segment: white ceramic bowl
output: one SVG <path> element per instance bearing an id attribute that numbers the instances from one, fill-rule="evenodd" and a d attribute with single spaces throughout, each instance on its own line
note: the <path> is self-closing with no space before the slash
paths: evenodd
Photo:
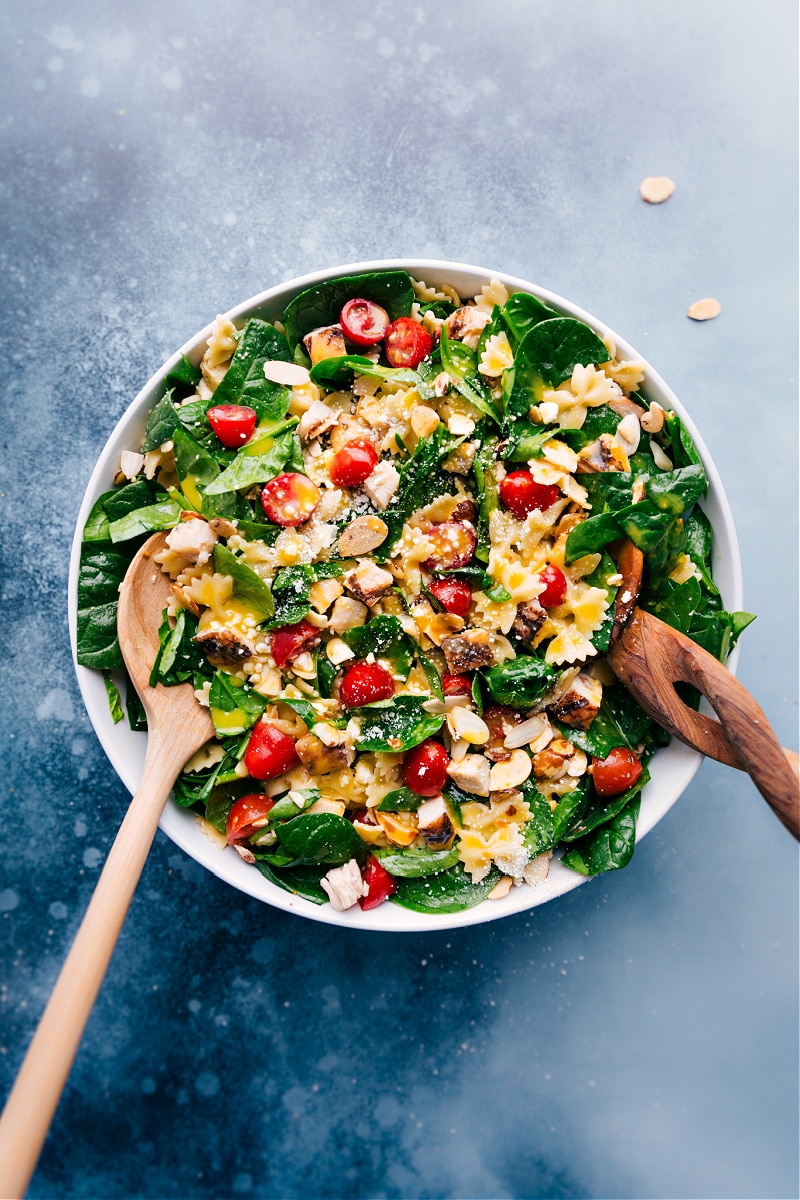
<path id="1" fill-rule="evenodd" d="M 327 923 L 362 929 L 405 932 L 441 929 L 483 923 L 545 903 L 585 882 L 585 878 L 553 860 L 547 881 L 535 887 L 514 888 L 506 898 L 451 915 L 425 915 L 387 903 L 365 914 L 357 907 L 341 914 L 328 905 L 320 906 L 275 887 L 229 848 L 222 849 L 208 839 L 192 813 L 169 801 L 160 823 L 162 830 L 185 852 L 224 881 L 269 905 Z M 490 278 L 497 278 L 511 291 L 528 291 L 565 315 L 582 320 L 603 336 L 611 331 L 622 357 L 642 358 L 631 346 L 592 316 L 561 297 L 521 279 L 474 266 L 442 261 L 381 260 L 333 267 L 276 286 L 230 310 L 226 316 L 238 323 L 254 315 L 276 321 L 290 300 L 301 291 L 324 280 L 346 274 L 399 267 L 432 285 L 450 282 L 463 297 L 472 297 Z M 163 392 L 163 379 L 184 354 L 198 364 L 211 330 L 210 324 L 176 352 L 141 390 L 121 418 L 102 451 L 91 478 L 79 514 L 71 558 L 69 581 L 69 623 L 74 658 L 76 642 L 77 580 L 82 528 L 94 502 L 111 484 L 123 449 L 139 449 L 148 412 Z M 714 575 L 728 609 L 742 608 L 742 588 L 739 552 L 731 513 L 717 470 L 690 417 L 660 376 L 648 365 L 644 391 L 648 398 L 678 412 L 692 434 L 709 478 L 709 495 L 703 506 L 715 529 Z M 76 665 L 80 687 L 92 724 L 116 772 L 132 793 L 139 784 L 144 761 L 147 734 L 131 732 L 126 721 L 113 725 L 101 673 Z M 643 791 L 637 841 L 653 828 L 688 786 L 702 760 L 701 756 L 675 741 L 656 754 L 650 765 L 652 778 Z"/>

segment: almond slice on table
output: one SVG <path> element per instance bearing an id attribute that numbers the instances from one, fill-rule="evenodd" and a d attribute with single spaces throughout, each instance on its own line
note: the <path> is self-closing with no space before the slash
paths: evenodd
<path id="1" fill-rule="evenodd" d="M 643 200 L 650 204 L 659 204 L 664 202 L 674 193 L 676 185 L 673 180 L 665 176 L 658 177 L 647 177 L 640 183 L 640 194 Z"/>
<path id="2" fill-rule="evenodd" d="M 715 318 L 721 311 L 721 305 L 719 301 L 714 298 L 704 298 L 692 304 L 687 311 L 687 316 L 693 320 L 698 321 L 703 321 Z"/>

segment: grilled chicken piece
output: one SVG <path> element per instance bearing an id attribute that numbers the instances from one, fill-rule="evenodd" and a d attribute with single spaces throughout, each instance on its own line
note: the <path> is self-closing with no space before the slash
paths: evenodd
<path id="1" fill-rule="evenodd" d="M 374 606 L 384 593 L 394 585 L 394 578 L 389 572 L 372 563 L 365 563 L 345 578 L 345 585 L 358 600 L 370 607 Z"/>
<path id="2" fill-rule="evenodd" d="M 326 327 L 321 327 L 313 330 L 304 337 L 303 341 L 313 365 L 327 358 L 343 356 L 347 353 L 344 334 L 341 325 L 336 324 Z"/>
<path id="3" fill-rule="evenodd" d="M 602 700 L 602 683 L 588 674 L 580 673 L 573 682 L 569 690 L 550 709 L 551 714 L 566 725 L 576 729 L 587 730 L 598 713 Z"/>
<path id="4" fill-rule="evenodd" d="M 446 657 L 449 673 L 457 674 L 493 665 L 494 656 L 489 646 L 487 632 L 479 629 L 467 629 L 462 633 L 442 640 L 441 647 Z"/>
<path id="5" fill-rule="evenodd" d="M 321 401 L 314 401 L 302 416 L 297 428 L 297 433 L 301 441 L 305 443 L 320 437 L 338 423 L 339 414 Z"/>
<path id="6" fill-rule="evenodd" d="M 424 801 L 417 810 L 418 826 L 418 831 L 428 846 L 438 849 L 444 848 L 452 842 L 455 832 L 444 798 L 440 795 Z"/>
<path id="7" fill-rule="evenodd" d="M 397 491 L 399 485 L 400 477 L 398 470 L 389 460 L 381 460 L 363 484 L 364 492 L 378 509 L 382 511 L 386 509 Z"/>
<path id="8" fill-rule="evenodd" d="M 489 782 L 491 766 L 488 759 L 481 754 L 469 753 L 459 763 L 451 762 L 447 768 L 447 773 L 456 785 L 464 791 L 477 796 L 488 796 L 490 791 Z"/>
<path id="9" fill-rule="evenodd" d="M 241 664 L 252 656 L 253 650 L 251 646 L 239 640 L 233 632 L 225 629 L 198 634 L 194 639 L 200 646 L 211 664 L 215 666 L 232 666 Z"/>
<path id="10" fill-rule="evenodd" d="M 513 634 L 526 646 L 532 646 L 535 638 L 547 619 L 547 612 L 536 599 L 520 603 L 517 608 L 517 614 L 512 629 Z"/>
<path id="11" fill-rule="evenodd" d="M 296 740 L 295 746 L 296 752 L 302 763 L 312 774 L 321 775 L 332 771 L 345 769 L 348 765 L 348 754 L 345 745 L 326 746 L 314 733 L 310 733 Z"/>
<path id="12" fill-rule="evenodd" d="M 342 595 L 336 601 L 331 612 L 328 624 L 328 628 L 335 633 L 341 633 L 349 629 L 363 624 L 366 619 L 368 611 L 367 606 L 360 601 Z"/>

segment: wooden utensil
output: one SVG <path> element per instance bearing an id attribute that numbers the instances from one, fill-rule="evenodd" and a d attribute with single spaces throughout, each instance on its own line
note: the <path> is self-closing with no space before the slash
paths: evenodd
<path id="1" fill-rule="evenodd" d="M 782 748 L 763 711 L 739 681 L 710 653 L 658 618 L 636 606 L 643 570 L 643 555 L 628 539 L 615 546 L 615 558 L 624 582 L 619 587 L 612 640 L 607 658 L 614 672 L 649 715 L 673 736 L 705 755 L 747 772 L 769 805 L 790 832 L 800 841 L 800 760 L 795 752 Z M 676 681 L 692 684 L 708 701 L 720 720 L 687 707 L 674 688 Z"/>
<path id="2" fill-rule="evenodd" d="M 164 546 L 164 534 L 151 537 L 136 555 L 124 579 L 119 600 L 118 628 L 124 661 L 148 716 L 148 740 L 143 776 L 113 844 L 86 913 L 0 1119 L 0 1196 L 10 1198 L 24 1196 L 153 840 L 158 823 L 174 781 L 185 762 L 214 735 L 208 710 L 199 706 L 189 683 L 175 687 L 149 686 L 150 671 L 158 649 L 158 628 L 170 595 L 170 581 L 151 560 L 152 553 Z"/>

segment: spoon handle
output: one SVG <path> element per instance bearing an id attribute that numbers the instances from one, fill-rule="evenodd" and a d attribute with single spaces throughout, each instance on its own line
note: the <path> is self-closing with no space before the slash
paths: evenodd
<path id="1" fill-rule="evenodd" d="M 112 846 L 89 905 L 0 1118 L 0 1196 L 10 1198 L 24 1196 L 112 954 L 174 780 L 186 757 L 185 744 L 150 734 L 142 779 Z"/>
<path id="2" fill-rule="evenodd" d="M 797 753 L 782 748 L 762 709 L 740 682 L 710 653 L 651 614 L 637 608 L 607 657 L 615 672 L 649 714 L 678 739 L 710 757 L 747 772 L 769 805 L 789 831 L 800 841 L 800 789 Z M 676 681 L 693 685 L 708 701 L 720 720 L 687 707 L 674 689 Z"/>

